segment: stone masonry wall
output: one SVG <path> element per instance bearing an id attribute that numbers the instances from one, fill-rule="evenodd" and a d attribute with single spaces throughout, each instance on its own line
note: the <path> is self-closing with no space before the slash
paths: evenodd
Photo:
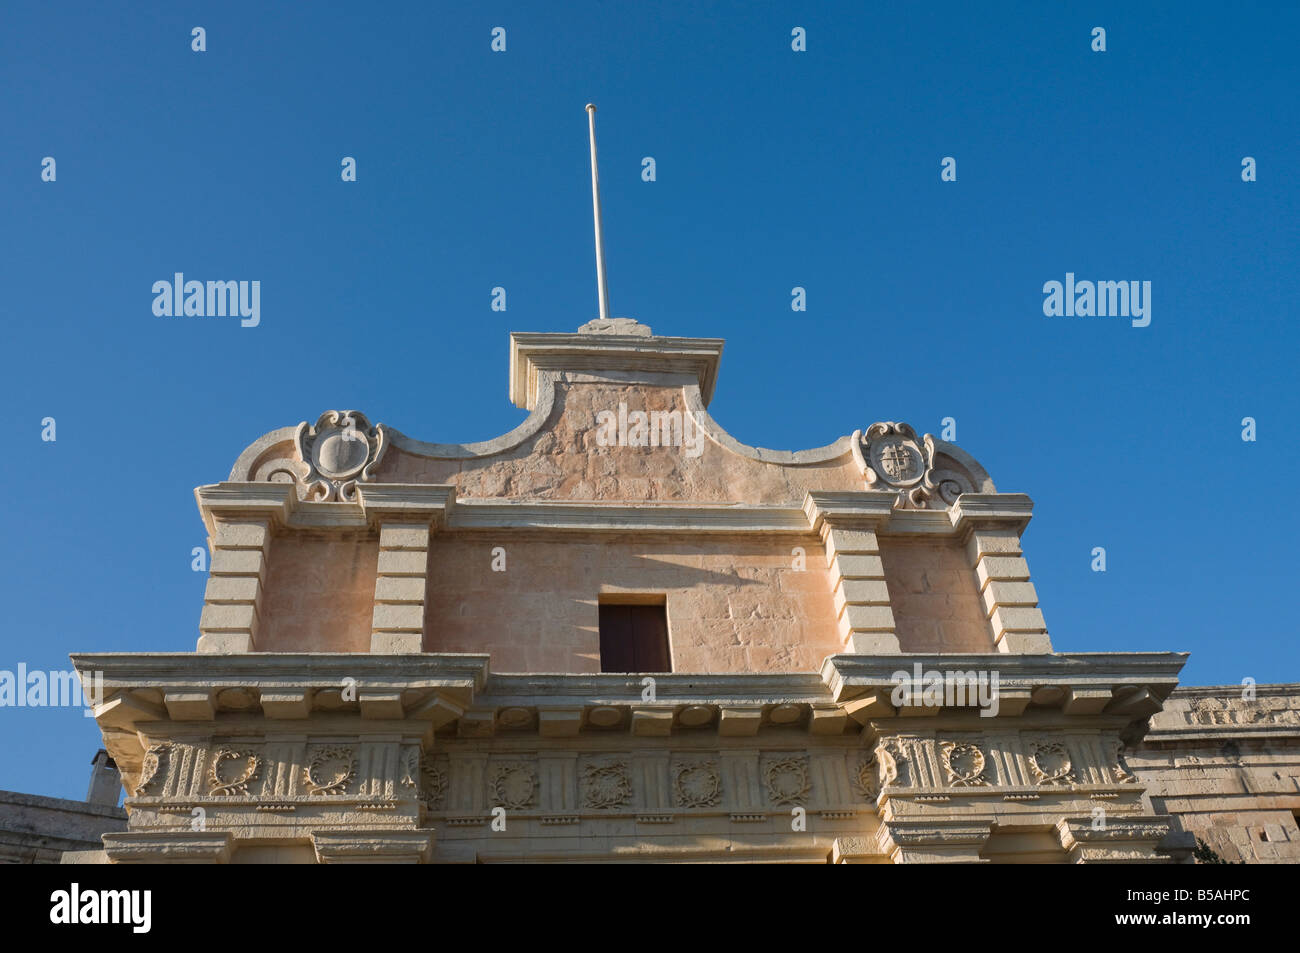
<path id="1" fill-rule="evenodd" d="M 372 535 L 321 535 L 287 532 L 272 539 L 256 650 L 274 652 L 365 652 L 369 650 L 378 557 L 378 539 Z"/>
<path id="2" fill-rule="evenodd" d="M 1127 755 L 1128 764 L 1150 788 L 1154 809 L 1178 815 L 1184 829 L 1196 835 L 1225 860 L 1270 863 L 1300 863 L 1300 685 L 1257 685 L 1255 699 L 1243 698 L 1241 687 L 1223 686 L 1178 689 L 1166 702 L 1164 710 L 1156 715 L 1141 747 Z"/>
<path id="3" fill-rule="evenodd" d="M 953 544 L 888 540 L 881 540 L 881 555 L 901 649 L 910 653 L 978 653 L 995 651 L 991 631 L 976 585 L 975 575 L 962 548 Z"/>
<path id="4" fill-rule="evenodd" d="M 694 541 L 645 535 L 551 538 L 435 534 L 431 542 L 425 652 L 491 652 L 494 672 L 599 672 L 598 602 L 602 594 L 666 595 L 673 671 L 707 673 L 816 671 L 824 657 L 842 651 L 833 612 L 828 573 L 820 546 L 808 543 L 804 571 L 794 570 L 789 539 L 715 538 Z M 493 549 L 504 549 L 505 572 L 492 571 Z"/>

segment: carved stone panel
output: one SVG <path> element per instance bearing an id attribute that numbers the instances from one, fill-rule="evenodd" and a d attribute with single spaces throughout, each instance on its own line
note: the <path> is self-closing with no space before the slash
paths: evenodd
<path id="1" fill-rule="evenodd" d="M 249 793 L 248 785 L 257 779 L 263 761 L 260 756 L 249 751 L 226 748 L 219 748 L 210 763 L 208 777 L 209 787 L 208 794 L 215 796 L 240 796 L 247 797 Z"/>
<path id="2" fill-rule="evenodd" d="M 1077 783 L 1070 754 L 1065 745 L 1057 742 L 1037 743 L 1030 747 L 1029 766 L 1037 783 L 1041 785 L 1065 785 Z"/>
<path id="3" fill-rule="evenodd" d="M 448 765 L 446 759 L 425 758 L 421 766 L 420 777 L 420 798 L 428 810 L 439 811 L 443 809 L 449 782 Z"/>
<path id="4" fill-rule="evenodd" d="M 582 774 L 582 802 L 587 808 L 610 809 L 622 806 L 631 801 L 633 792 L 627 760 L 618 758 L 596 760 L 585 765 Z"/>
<path id="5" fill-rule="evenodd" d="M 868 486 L 874 489 L 896 490 L 898 494 L 897 506 L 902 508 L 950 507 L 962 493 L 971 492 L 976 488 L 969 475 L 950 468 L 950 459 L 946 454 L 942 458 L 933 435 L 927 434 L 921 439 L 909 424 L 889 421 L 874 423 L 863 432 L 860 445 L 855 451 Z"/>
<path id="6" fill-rule="evenodd" d="M 673 795 L 676 805 L 683 807 L 704 807 L 716 805 L 720 802 L 722 794 L 722 780 L 718 762 L 714 760 L 679 761 L 672 766 Z"/>
<path id="7" fill-rule="evenodd" d="M 356 777 L 357 761 L 353 748 L 349 746 L 336 745 L 318 746 L 311 753 L 304 774 L 309 793 L 313 795 L 341 795 L 346 793 L 349 786 Z"/>
<path id="8" fill-rule="evenodd" d="M 955 787 L 972 786 L 986 786 L 990 783 L 985 775 L 986 759 L 979 746 L 971 743 L 961 743 L 943 742 L 940 747 L 947 785 Z"/>
<path id="9" fill-rule="evenodd" d="M 152 745 L 148 748 L 144 756 L 141 769 L 133 795 L 142 796 L 156 794 L 165 781 L 170 759 L 171 743 L 161 743 Z"/>
<path id="10" fill-rule="evenodd" d="M 509 762 L 494 765 L 491 772 L 489 786 L 489 800 L 493 807 L 503 807 L 515 810 L 533 805 L 537 790 L 537 774 L 534 766 L 524 762 Z"/>
<path id="11" fill-rule="evenodd" d="M 323 501 L 352 501 L 357 483 L 370 481 L 387 448 L 387 435 L 383 426 L 371 426 L 365 415 L 357 411 L 331 411 L 321 415 L 314 427 L 304 422 L 297 427 L 295 439 L 302 466 L 305 470 L 303 495 L 305 499 Z"/>
<path id="12" fill-rule="evenodd" d="M 874 802 L 879 794 L 880 790 L 880 783 L 881 763 L 874 752 L 869 757 L 859 758 L 851 773 L 851 780 L 854 790 L 858 795 L 866 800 Z"/>
<path id="13" fill-rule="evenodd" d="M 769 800 L 778 805 L 793 804 L 802 804 L 808 796 L 811 786 L 807 756 L 774 756 L 763 760 L 762 774 L 764 783 Z"/>

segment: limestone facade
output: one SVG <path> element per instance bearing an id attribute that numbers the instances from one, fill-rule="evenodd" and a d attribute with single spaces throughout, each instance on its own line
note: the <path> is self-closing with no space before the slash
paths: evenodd
<path id="1" fill-rule="evenodd" d="M 195 490 L 213 556 L 195 653 L 74 655 L 80 673 L 103 672 L 105 700 L 95 714 L 128 791 L 129 830 L 103 836 L 109 862 L 461 862 L 523 860 L 771 860 L 817 862 L 1166 862 L 1188 860 L 1193 842 L 1174 815 L 1191 816 L 1222 853 L 1236 844 L 1221 816 L 1243 817 L 1272 837 L 1288 809 L 1284 723 L 1182 725 L 1181 653 L 1062 653 L 1054 650 L 1019 541 L 1033 511 L 1029 496 L 1002 492 L 965 450 L 896 422 L 877 422 L 816 451 L 773 451 L 741 445 L 708 415 L 723 342 L 656 336 L 621 318 L 564 334 L 512 334 L 509 396 L 530 416 L 498 440 L 461 445 L 423 443 L 355 411 L 337 411 L 259 437 L 239 456 L 227 480 Z M 619 603 L 663 607 L 671 673 L 602 672 L 600 606 Z M 1229 729 L 1243 763 L 1222 766 L 1220 753 L 1219 728 Z M 1268 807 L 1252 799 L 1272 769 L 1279 771 Z M 1237 780 L 1207 796 L 1220 768 Z M 900 671 L 916 678 L 915 693 L 900 692 Z"/>

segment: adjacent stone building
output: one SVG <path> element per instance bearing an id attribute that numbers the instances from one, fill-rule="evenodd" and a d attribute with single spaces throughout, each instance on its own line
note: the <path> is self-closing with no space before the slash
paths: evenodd
<path id="1" fill-rule="evenodd" d="M 121 781 L 115 766 L 105 751 L 100 750 L 93 759 L 91 780 L 85 802 L 6 791 L 0 791 L 0 863 L 56 864 L 71 858 L 101 863 L 103 856 L 101 837 L 104 833 L 126 831 L 126 812 L 117 806 L 122 792 Z"/>
<path id="2" fill-rule="evenodd" d="M 1052 644 L 1019 539 L 1033 511 L 1029 496 L 1001 491 L 967 451 L 896 422 L 879 422 L 822 448 L 794 453 L 745 447 L 709 417 L 723 341 L 659 336 L 630 319 L 592 321 L 576 333 L 511 335 L 509 396 L 530 414 L 513 432 L 482 444 L 428 444 L 348 410 L 260 436 L 238 458 L 228 480 L 195 491 L 213 555 L 196 653 L 75 655 L 80 673 L 103 672 L 105 699 L 95 713 L 128 791 L 129 829 L 102 837 L 109 862 L 490 862 L 495 861 L 1188 862 L 1195 833 L 1227 859 L 1296 860 L 1300 723 L 1295 686 L 1264 687 L 1248 702 L 1239 688 L 1175 690 L 1185 654 L 1060 652 Z"/>

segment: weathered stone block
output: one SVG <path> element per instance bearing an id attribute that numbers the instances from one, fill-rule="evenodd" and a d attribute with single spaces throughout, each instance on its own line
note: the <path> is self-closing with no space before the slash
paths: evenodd
<path id="1" fill-rule="evenodd" d="M 839 618 L 842 626 L 846 626 L 853 631 L 864 631 L 893 632 L 895 628 L 894 614 L 889 606 L 874 606 L 846 605 Z"/>
<path id="2" fill-rule="evenodd" d="M 205 592 L 205 601 L 211 603 L 257 603 L 261 592 L 261 584 L 258 576 L 211 576 L 208 581 Z"/>
<path id="3" fill-rule="evenodd" d="M 1029 582 L 1007 582 L 991 580 L 980 595 L 988 614 L 991 615 L 997 607 L 1036 607 L 1039 602 L 1034 585 Z"/>
<path id="4" fill-rule="evenodd" d="M 401 550 L 422 551 L 428 548 L 430 529 L 428 525 L 423 523 L 394 523 L 384 522 L 380 528 L 380 550 Z"/>
<path id="5" fill-rule="evenodd" d="M 882 580 L 842 579 L 836 587 L 834 594 L 837 613 L 846 605 L 890 605 L 890 596 L 886 583 Z"/>
<path id="6" fill-rule="evenodd" d="M 410 604 L 423 603 L 427 584 L 423 577 L 415 576 L 381 576 L 376 580 L 375 601 L 379 603 L 403 603 Z"/>
<path id="7" fill-rule="evenodd" d="M 1039 634 L 1015 632 L 1005 632 L 996 644 L 999 652 L 1010 654 L 1051 654 L 1053 650 L 1050 639 L 1045 632 Z"/>
<path id="8" fill-rule="evenodd" d="M 212 632 L 201 635 L 197 643 L 196 651 L 200 653 L 213 654 L 236 654 L 254 652 L 254 647 L 252 639 L 248 633 L 232 632 Z"/>
<path id="9" fill-rule="evenodd" d="M 966 551 L 970 565 L 974 565 L 982 558 L 989 556 L 1020 556 L 1022 552 L 1019 533 L 1014 530 L 983 530 L 973 533 L 966 543 Z"/>
<path id="10" fill-rule="evenodd" d="M 1034 608 L 1007 607 L 999 606 L 992 613 L 990 619 L 995 635 L 1006 632 L 1045 632 L 1047 628 L 1040 609 Z"/>
<path id="11" fill-rule="evenodd" d="M 846 641 L 845 649 L 848 654 L 878 655 L 885 654 L 900 654 L 901 648 L 897 636 L 892 632 L 871 632 L 853 631 Z"/>
<path id="12" fill-rule="evenodd" d="M 854 529 L 832 528 L 824 532 L 824 540 L 828 562 L 843 554 L 878 554 L 879 546 L 877 534 L 871 531 Z"/>
<path id="13" fill-rule="evenodd" d="M 370 653 L 375 654 L 419 654 L 422 650 L 422 632 L 412 632 L 375 631 L 371 633 Z"/>
<path id="14" fill-rule="evenodd" d="M 418 605 L 376 604 L 374 608 L 372 631 L 418 632 L 423 630 L 424 614 L 423 606 Z"/>
<path id="15" fill-rule="evenodd" d="M 840 554 L 833 567 L 843 578 L 868 579 L 884 579 L 885 575 L 883 564 L 880 556 L 863 554 Z"/>
<path id="16" fill-rule="evenodd" d="M 252 604 L 206 604 L 202 609 L 200 621 L 200 631 L 205 634 L 213 632 L 251 632 L 257 621 L 257 610 Z"/>
<path id="17" fill-rule="evenodd" d="M 210 571 L 211 575 L 241 575 L 264 576 L 266 565 L 265 553 L 260 550 L 245 550 L 217 549 L 212 555 Z"/>
<path id="18" fill-rule="evenodd" d="M 217 548 L 232 549 L 265 549 L 271 538 L 270 524 L 266 521 L 233 521 L 217 519 L 214 543 Z"/>
<path id="19" fill-rule="evenodd" d="M 425 575 L 428 565 L 428 558 L 427 553 L 420 551 L 409 551 L 395 550 L 393 551 L 380 551 L 378 555 L 377 570 L 379 576 Z"/>
<path id="20" fill-rule="evenodd" d="M 1030 575 L 1026 560 L 1022 557 L 986 557 L 977 564 L 976 571 L 981 588 L 987 585 L 990 581 L 995 580 L 1017 582 L 1030 580 Z"/>

